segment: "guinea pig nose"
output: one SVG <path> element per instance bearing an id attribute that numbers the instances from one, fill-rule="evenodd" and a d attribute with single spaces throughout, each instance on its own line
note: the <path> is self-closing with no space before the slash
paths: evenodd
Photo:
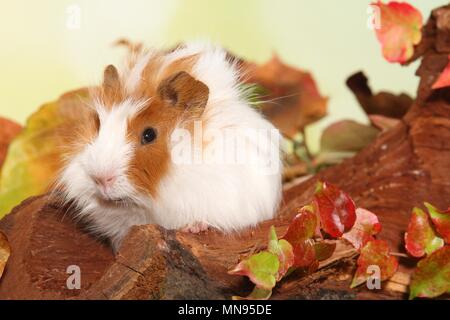
<path id="1" fill-rule="evenodd" d="M 104 188 L 111 187 L 114 183 L 116 179 L 116 176 L 110 175 L 102 175 L 100 176 L 93 176 L 93 179 L 97 185 L 104 187 Z"/>

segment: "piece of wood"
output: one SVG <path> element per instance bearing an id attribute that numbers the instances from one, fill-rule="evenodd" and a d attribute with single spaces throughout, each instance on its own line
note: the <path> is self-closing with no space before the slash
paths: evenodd
<path id="1" fill-rule="evenodd" d="M 323 180 L 336 184 L 351 195 L 357 204 L 376 213 L 384 226 L 379 238 L 387 240 L 393 252 L 403 252 L 403 237 L 412 208 L 428 201 L 441 208 L 448 208 L 450 196 L 450 97 L 449 88 L 431 92 L 430 87 L 444 67 L 441 56 L 450 54 L 450 49 L 444 52 L 444 39 L 450 38 L 442 34 L 450 31 L 435 24 L 438 19 L 433 16 L 426 28 L 435 30 L 427 33 L 423 41 L 429 45 L 421 51 L 424 57 L 418 72 L 421 79 L 417 100 L 397 126 L 381 134 L 377 140 L 354 157 L 323 171 L 308 180 L 291 184 L 284 192 L 283 202 L 276 219 L 262 223 L 258 227 L 239 234 L 225 235 L 212 231 L 195 235 L 171 231 L 152 225 L 133 227 L 115 258 L 109 247 L 88 234 L 81 225 L 72 220 L 69 208 L 61 207 L 46 195 L 29 199 L 16 208 L 0 222 L 0 229 L 9 237 L 12 253 L 3 277 L 0 281 L 0 299 L 210 299 L 228 299 L 233 295 L 247 295 L 252 287 L 247 278 L 228 275 L 227 271 L 237 264 L 240 258 L 265 247 L 269 227 L 275 224 L 278 234 L 282 234 L 299 207 L 311 201 L 316 181 Z M 401 256 L 399 272 L 391 281 L 384 283 L 382 290 L 368 290 L 363 286 L 353 289 L 348 289 L 355 269 L 355 252 L 344 242 L 339 241 L 334 256 L 322 264 L 318 271 L 308 276 L 293 273 L 274 288 L 273 299 L 398 299 L 407 297 L 406 286 L 415 261 Z M 66 272 L 69 265 L 79 265 L 81 273 L 81 289 L 68 290 L 66 283 L 69 276 Z M 439 15 L 450 13 L 450 6 L 439 9 Z M 439 51 L 432 44 L 438 42 Z"/>
<path id="2" fill-rule="evenodd" d="M 42 196 L 28 199 L 0 221 L 1 229 L 8 237 L 12 252 L 3 276 L 0 280 L 0 299 L 60 299 L 75 296 L 81 293 L 81 290 L 68 290 L 65 282 L 70 275 L 65 272 L 69 266 L 76 265 L 81 268 L 82 276 L 81 281 L 84 288 L 88 287 L 102 276 L 104 269 L 113 262 L 114 258 L 112 252 L 108 247 L 81 230 L 79 226 L 66 214 L 67 208 L 61 208 L 48 201 L 48 197 Z"/>

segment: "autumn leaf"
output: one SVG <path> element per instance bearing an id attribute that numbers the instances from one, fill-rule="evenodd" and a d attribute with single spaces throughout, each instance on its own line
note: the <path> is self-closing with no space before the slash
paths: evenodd
<path id="1" fill-rule="evenodd" d="M 336 244 L 335 242 L 331 242 L 321 241 L 322 242 L 317 242 L 314 244 L 315 254 L 316 259 L 320 261 L 326 260 L 332 256 L 336 248 Z"/>
<path id="2" fill-rule="evenodd" d="M 332 237 L 336 238 L 341 237 L 344 233 L 352 228 L 356 220 L 355 205 L 351 197 L 342 191 L 337 187 L 331 184 L 324 182 L 319 182 L 318 181 L 314 198 L 314 206 L 319 214 L 322 229 Z"/>
<path id="3" fill-rule="evenodd" d="M 311 266 L 316 260 L 317 262 L 315 251 L 314 242 L 311 238 L 302 242 L 296 243 L 298 244 L 293 245 L 294 258 L 294 262 L 293 266 L 296 267 L 303 268 Z"/>
<path id="4" fill-rule="evenodd" d="M 346 158 L 349 158 L 375 140 L 380 131 L 375 127 L 358 123 L 352 120 L 343 120 L 332 124 L 323 131 L 320 141 L 320 152 L 314 160 L 315 165 L 331 165 L 339 163 Z"/>
<path id="5" fill-rule="evenodd" d="M 6 235 L 0 231 L 0 278 L 1 278 L 7 262 L 9 258 L 11 251 L 11 249 L 7 239 Z"/>
<path id="6" fill-rule="evenodd" d="M 292 138 L 307 125 L 320 119 L 326 115 L 327 99 L 321 96 L 314 79 L 311 74 L 300 70 L 292 66 L 286 65 L 276 54 L 271 60 L 262 65 L 258 65 L 251 63 L 242 61 L 241 68 L 247 76 L 246 82 L 257 84 L 264 89 L 265 95 L 261 96 L 262 103 L 260 108 L 264 115 L 287 137 Z"/>
<path id="7" fill-rule="evenodd" d="M 321 137 L 320 145 L 321 149 L 321 152 L 357 152 L 369 144 L 377 137 L 379 130 L 369 126 L 358 123 L 352 120 L 342 120 L 331 125 L 325 129 Z"/>
<path id="8" fill-rule="evenodd" d="M 278 257 L 279 263 L 279 267 L 278 271 L 277 280 L 278 281 L 286 274 L 289 269 L 294 263 L 294 254 L 292 245 L 287 241 L 283 239 L 278 240 L 277 234 L 274 226 L 271 226 L 269 233 L 268 251 L 274 254 Z"/>
<path id="9" fill-rule="evenodd" d="M 317 221 L 317 216 L 312 206 L 305 206 L 297 210 L 297 214 L 291 222 L 286 232 L 282 238 L 286 240 L 293 245 L 313 237 L 316 231 Z"/>
<path id="10" fill-rule="evenodd" d="M 405 246 L 408 253 L 415 257 L 421 257 L 426 254 L 430 254 L 434 251 L 442 247 L 444 243 L 443 239 L 437 236 L 434 231 L 431 225 L 427 214 L 422 210 L 418 208 L 414 208 L 412 213 L 408 227 L 408 230 L 405 234 Z"/>
<path id="11" fill-rule="evenodd" d="M 298 210 L 298 214 L 295 216 L 282 239 L 287 240 L 292 245 L 294 254 L 294 267 L 309 267 L 316 259 L 315 255 L 314 242 L 310 239 L 315 235 L 317 224 L 317 216 L 312 206 L 305 206 Z"/>
<path id="12" fill-rule="evenodd" d="M 276 279 L 278 272 L 279 268 L 279 264 L 278 257 L 274 254 L 270 252 L 264 251 L 263 252 L 257 253 L 242 261 L 232 270 L 229 271 L 229 274 L 236 275 L 241 275 L 246 276 L 257 286 L 262 289 L 270 290 L 274 287 L 276 283 Z"/>
<path id="13" fill-rule="evenodd" d="M 384 58 L 391 63 L 404 63 L 413 56 L 414 50 L 414 46 L 418 44 L 422 38 L 422 30 L 423 21 L 421 13 L 415 8 L 406 2 L 399 2 L 393 1 L 386 4 L 379 1 L 371 5 L 378 8 L 380 23 L 379 28 L 375 28 L 377 38 L 381 44 Z"/>
<path id="14" fill-rule="evenodd" d="M 76 114 L 77 118 L 81 118 L 80 111 L 74 108 L 81 104 L 80 98 L 87 95 L 87 90 L 80 90 L 65 94 L 58 101 L 50 103 L 44 105 L 29 117 L 24 128 L 21 132 L 10 144 L 6 158 L 2 168 L 0 179 L 0 218 L 11 211 L 11 209 L 25 199 L 31 196 L 40 194 L 46 191 L 48 187 L 53 181 L 59 168 L 59 149 L 57 148 L 59 136 L 58 128 L 64 123 L 64 119 L 69 119 L 69 114 L 72 113 Z"/>
<path id="15" fill-rule="evenodd" d="M 357 261 L 357 266 L 358 266 L 351 284 L 351 288 L 356 287 L 367 281 L 370 275 L 367 272 L 369 266 L 378 266 L 380 269 L 381 275 L 380 281 L 386 280 L 393 276 L 398 267 L 398 262 L 396 258 L 390 255 L 389 247 L 386 241 L 382 240 L 371 240 L 362 249 Z"/>
<path id="16" fill-rule="evenodd" d="M 442 72 L 439 77 L 436 81 L 432 86 L 432 89 L 438 89 L 448 87 L 450 86 L 450 61 L 446 67 Z M 449 59 L 450 60 L 450 56 L 449 54 Z"/>
<path id="17" fill-rule="evenodd" d="M 422 297 L 433 298 L 450 291 L 450 246 L 447 245 L 434 252 L 430 255 L 418 262 L 417 268 L 412 276 L 410 287 L 410 299 L 414 299 L 416 297 Z"/>
<path id="18" fill-rule="evenodd" d="M 433 223 L 437 230 L 440 236 L 444 238 L 444 241 L 448 244 L 450 244 L 450 208 L 447 209 L 447 211 L 443 212 L 440 211 L 429 203 L 425 203 L 425 205 L 433 222 Z"/>
<path id="19" fill-rule="evenodd" d="M 356 220 L 354 225 L 351 230 L 343 235 L 342 237 L 347 240 L 358 250 L 366 245 L 366 243 L 374 239 L 374 235 L 378 234 L 381 230 L 381 225 L 379 221 L 377 216 L 373 213 L 365 209 L 361 208 L 356 208 Z"/>
<path id="20" fill-rule="evenodd" d="M 272 290 L 263 289 L 256 286 L 255 286 L 253 290 L 250 294 L 250 295 L 246 297 L 234 296 L 231 298 L 234 300 L 268 300 L 270 297 L 272 293 Z"/>
<path id="21" fill-rule="evenodd" d="M 0 171 L 1 173 L 1 168 L 4 160 L 6 156 L 7 150 L 12 140 L 19 134 L 22 129 L 22 126 L 10 120 L 3 118 L 0 117 Z"/>

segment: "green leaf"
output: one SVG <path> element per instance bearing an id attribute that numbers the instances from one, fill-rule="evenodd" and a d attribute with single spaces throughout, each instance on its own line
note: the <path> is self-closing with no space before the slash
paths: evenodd
<path id="1" fill-rule="evenodd" d="M 278 282 L 286 274 L 289 269 L 294 263 L 294 254 L 292 245 L 287 241 L 283 239 L 279 240 L 278 239 L 275 228 L 274 226 L 271 226 L 269 233 L 268 251 L 276 255 L 277 255 L 280 264 L 277 277 Z"/>
<path id="2" fill-rule="evenodd" d="M 236 275 L 241 275 L 246 276 L 256 285 L 260 288 L 267 290 L 271 290 L 275 286 L 276 282 L 276 278 L 278 273 L 279 267 L 279 262 L 278 257 L 274 254 L 268 251 L 264 251 L 259 253 L 255 254 L 244 260 L 239 263 L 233 270 L 229 271 L 229 274 Z"/>
<path id="3" fill-rule="evenodd" d="M 255 287 L 249 296 L 245 297 L 235 296 L 232 297 L 233 300 L 268 300 L 270 297 L 272 293 L 272 290 L 268 290 L 255 286 Z"/>
<path id="4" fill-rule="evenodd" d="M 430 255 L 420 261 L 419 262 L 411 280 L 410 287 L 410 299 L 414 299 L 416 297 L 422 297 L 433 298 L 450 291 L 450 246 L 447 245 L 434 252 Z"/>
<path id="5" fill-rule="evenodd" d="M 429 203 L 425 203 L 426 208 L 427 208 L 431 218 L 440 236 L 442 236 L 447 244 L 449 244 L 450 242 L 450 208 L 449 208 L 445 211 L 440 211 Z"/>
<path id="6" fill-rule="evenodd" d="M 405 246 L 408 253 L 415 257 L 421 257 L 426 254 L 428 255 L 440 248 L 444 245 L 443 239 L 437 236 L 433 229 L 431 225 L 427 214 L 422 210 L 418 208 L 414 208 L 412 213 L 408 227 L 408 230 L 405 234 Z"/>

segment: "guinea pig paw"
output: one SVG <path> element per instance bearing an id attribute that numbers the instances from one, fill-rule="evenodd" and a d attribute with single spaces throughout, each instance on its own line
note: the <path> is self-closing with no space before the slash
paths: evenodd
<path id="1" fill-rule="evenodd" d="M 208 230 L 209 226 L 207 223 L 203 222 L 196 222 L 198 223 L 193 223 L 188 225 L 182 229 L 182 232 L 191 233 L 199 233 Z"/>

